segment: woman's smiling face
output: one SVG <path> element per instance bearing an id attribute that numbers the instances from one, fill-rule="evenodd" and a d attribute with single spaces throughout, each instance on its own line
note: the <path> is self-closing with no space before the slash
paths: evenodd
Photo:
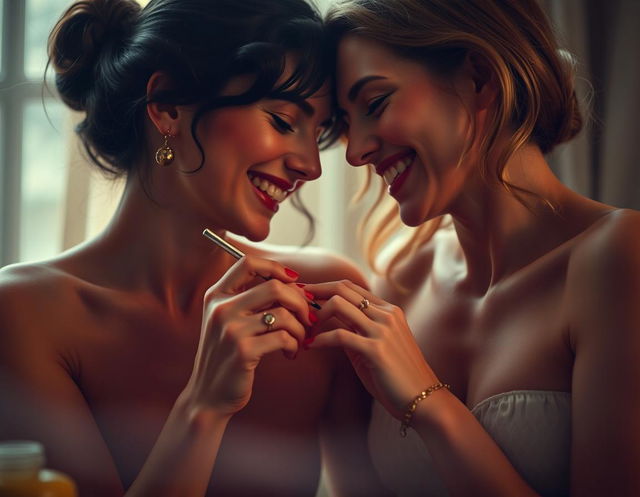
<path id="1" fill-rule="evenodd" d="M 197 126 L 197 136 L 202 146 L 205 159 L 203 166 L 195 174 L 180 174 L 181 202 L 210 226 L 231 231 L 255 241 L 263 239 L 268 235 L 271 218 L 278 210 L 279 204 L 306 181 L 317 179 L 321 173 L 317 138 L 331 116 L 329 91 L 324 88 L 310 98 L 302 102 L 264 99 L 248 105 L 227 107 L 215 110 L 202 117 Z M 190 119 L 186 119 L 180 131 L 184 142 L 191 142 L 178 151 L 181 170 L 194 170 L 203 158 L 195 143 L 191 140 Z M 231 82 L 230 94 L 235 93 L 234 84 L 243 85 L 243 81 Z"/>
<path id="2" fill-rule="evenodd" d="M 389 193 L 398 201 L 403 222 L 414 227 L 427 220 L 447 212 L 461 192 L 469 171 L 468 162 L 459 163 L 469 141 L 470 129 L 469 99 L 472 95 L 471 80 L 456 77 L 448 84 L 429 73 L 425 66 L 411 60 L 400 57 L 383 44 L 357 35 L 347 35 L 340 43 L 338 50 L 337 75 L 337 92 L 339 105 L 344 112 L 348 127 L 347 161 L 354 166 L 372 164 L 389 185 Z"/>

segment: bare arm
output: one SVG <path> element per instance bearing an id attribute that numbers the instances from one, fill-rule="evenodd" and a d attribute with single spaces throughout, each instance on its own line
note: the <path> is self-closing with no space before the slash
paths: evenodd
<path id="1" fill-rule="evenodd" d="M 349 282 L 313 286 L 312 290 L 322 297 L 332 295 L 320 314 L 321 318 L 337 316 L 344 326 L 318 336 L 311 347 L 341 346 L 349 350 L 353 365 L 369 392 L 381 402 L 390 413 L 400 420 L 408 404 L 421 391 L 439 380 L 426 362 L 407 324 L 401 309 L 378 298 L 367 291 Z M 412 426 L 422 438 L 433 459 L 439 473 L 452 496 L 469 497 L 492 497 L 509 496 L 533 497 L 537 495 L 526 483 L 468 408 L 451 393 L 443 388 L 419 404 L 413 418 Z M 368 308 L 362 310 L 357 307 L 364 296 L 372 302 Z"/>
<path id="2" fill-rule="evenodd" d="M 281 282 L 293 280 L 278 263 L 247 257 L 235 265 L 206 294 L 200 343 L 191 378 L 174 405 L 158 439 L 137 478 L 129 489 L 123 489 L 114 461 L 93 417 L 90 407 L 77 384 L 73 353 L 55 333 L 49 333 L 73 315 L 73 308 L 60 309 L 60 302 L 51 303 L 51 293 L 42 292 L 42 285 L 26 282 L 5 273 L 0 289 L 0 380 L 5 391 L 0 416 L 0 437 L 25 438 L 39 440 L 45 444 L 51 466 L 67 473 L 77 481 L 81 496 L 102 497 L 128 496 L 197 497 L 204 495 L 226 425 L 233 414 L 244 407 L 250 398 L 255 369 L 264 355 L 279 350 L 292 358 L 304 336 L 304 325 L 310 326 L 307 303 L 299 288 Z M 255 309 L 268 308 L 278 316 L 279 329 L 265 333 L 260 314 Z M 274 278 L 244 291 L 257 274 Z"/>
<path id="3" fill-rule="evenodd" d="M 640 464 L 640 368 L 640 217 L 635 213 L 627 213 L 612 226 L 609 231 L 576 253 L 572 259 L 569 274 L 568 304 L 573 324 L 571 334 L 576 357 L 573 376 L 572 395 L 572 469 L 571 481 L 572 496 L 583 497 L 610 495 L 628 497 L 640 495 L 640 482 L 636 476 Z"/>
<path id="4" fill-rule="evenodd" d="M 38 440 L 45 445 L 49 466 L 67 472 L 76 481 L 81 496 L 108 497 L 121 496 L 125 493 L 113 460 L 85 399 L 69 371 L 63 356 L 51 349 L 39 333 L 37 340 L 32 330 L 20 325 L 20 319 L 6 319 L 6 312 L 2 320 L 3 329 L 0 339 L 0 366 L 3 397 L 0 412 L 0 439 L 21 438 Z M 229 415 L 191 405 L 183 400 L 178 400 L 141 474 L 126 495 L 203 495 Z"/>
<path id="5" fill-rule="evenodd" d="M 40 441 L 45 445 L 48 466 L 61 470 L 71 475 L 78 485 L 81 495 L 87 495 L 90 488 L 96 497 L 118 496 L 123 494 L 122 484 L 108 449 L 101 436 L 88 406 L 71 373 L 68 362 L 49 342 L 47 334 L 39 333 L 32 314 L 21 312 L 31 308 L 32 301 L 26 299 L 13 288 L 4 289 L 0 293 L 0 389 L 2 396 L 0 403 L 0 439 L 28 439 Z M 48 308 L 40 306 L 40 312 L 49 312 Z"/>

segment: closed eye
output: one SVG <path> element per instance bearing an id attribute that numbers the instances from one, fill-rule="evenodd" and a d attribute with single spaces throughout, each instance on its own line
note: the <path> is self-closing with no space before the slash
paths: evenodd
<path id="1" fill-rule="evenodd" d="M 378 108 L 382 105 L 391 94 L 391 92 L 388 93 L 383 95 L 373 99 L 373 100 L 369 102 L 367 109 L 367 111 L 366 116 L 370 116 L 374 114 Z"/>
<path id="2" fill-rule="evenodd" d="M 293 127 L 284 119 L 278 115 L 269 111 L 268 114 L 272 117 L 273 121 L 273 125 L 279 132 L 284 133 L 290 133 L 294 131 Z"/>

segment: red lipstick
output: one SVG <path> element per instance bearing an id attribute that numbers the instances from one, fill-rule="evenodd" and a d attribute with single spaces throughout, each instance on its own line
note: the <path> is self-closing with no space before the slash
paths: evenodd
<path id="1" fill-rule="evenodd" d="M 275 213 L 279 210 L 279 206 L 278 202 L 273 199 L 264 192 L 253 185 L 252 186 L 257 196 L 262 202 L 265 207 Z"/>

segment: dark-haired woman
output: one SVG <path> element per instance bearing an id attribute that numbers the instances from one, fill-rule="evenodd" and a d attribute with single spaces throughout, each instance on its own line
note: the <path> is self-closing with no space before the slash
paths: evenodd
<path id="1" fill-rule="evenodd" d="M 330 133 L 326 66 L 321 55 L 322 25 L 317 13 L 302 0 L 152 0 L 143 10 L 130 0 L 88 0 L 71 5 L 50 35 L 50 58 L 61 97 L 71 108 L 86 112 L 77 132 L 97 165 L 128 180 L 117 215 L 100 236 L 49 261 L 4 268 L 0 277 L 0 439 L 35 439 L 45 444 L 49 466 L 71 474 L 85 497 L 146 496 L 314 496 L 318 485 L 322 451 L 337 494 L 371 495 L 365 440 L 366 395 L 343 354 L 337 351 L 305 352 L 306 331 L 316 319 L 302 283 L 343 277 L 363 282 L 355 267 L 334 256 L 262 249 L 235 242 L 248 255 L 238 261 L 201 236 L 206 226 L 224 237 L 228 231 L 258 242 L 266 237 L 277 206 L 304 183 L 321 175 L 317 144 Z"/>
<path id="2" fill-rule="evenodd" d="M 311 347 L 343 346 L 349 351 L 359 375 L 376 399 L 369 436 L 373 461 L 390 489 L 400 496 L 519 496 L 630 497 L 640 495 L 640 360 L 640 214 L 592 201 L 568 189 L 554 177 L 543 155 L 578 133 L 581 121 L 576 104 L 571 63 L 558 48 L 546 18 L 535 0 L 346 0 L 328 14 L 328 28 L 337 46 L 337 98 L 346 118 L 347 160 L 354 166 L 371 164 L 384 179 L 404 224 L 418 228 L 411 239 L 395 238 L 382 256 L 383 268 L 370 293 L 352 284 L 327 284 L 308 288 L 319 298 L 329 299 L 318 317 L 338 316 L 345 326 L 319 335 Z M 374 248 L 390 232 L 388 218 L 374 232 Z"/>

